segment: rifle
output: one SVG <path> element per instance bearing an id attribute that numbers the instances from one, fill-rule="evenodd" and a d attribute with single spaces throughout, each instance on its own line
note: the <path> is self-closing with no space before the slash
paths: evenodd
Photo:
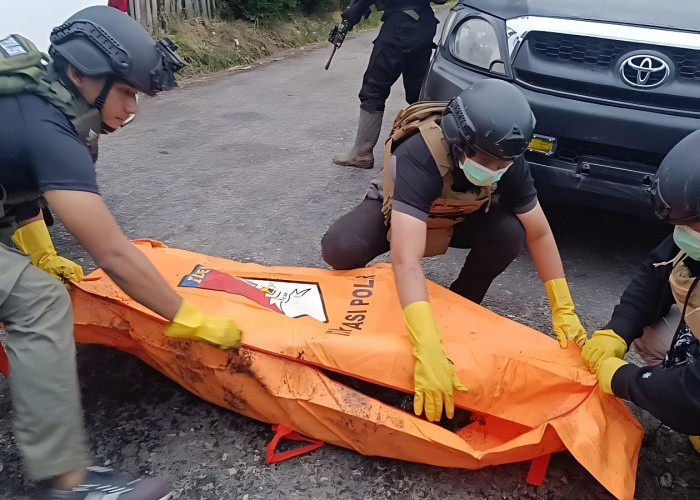
<path id="1" fill-rule="evenodd" d="M 329 33 L 328 41 L 333 44 L 333 49 L 331 54 L 325 67 L 325 70 L 328 70 L 335 53 L 337 49 L 341 47 L 347 34 L 350 31 L 349 22 L 344 20 L 340 25 L 336 25 Z"/>

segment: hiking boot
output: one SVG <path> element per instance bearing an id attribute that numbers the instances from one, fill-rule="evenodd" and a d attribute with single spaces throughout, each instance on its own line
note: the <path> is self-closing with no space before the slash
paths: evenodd
<path id="1" fill-rule="evenodd" d="M 70 490 L 61 490 L 49 488 L 41 491 L 36 500 L 165 500 L 169 499 L 173 492 L 169 485 L 157 478 L 139 478 L 104 467 L 88 467 L 86 476 L 82 484 Z"/>
<path id="2" fill-rule="evenodd" d="M 374 164 L 373 150 L 378 140 L 380 134 L 383 115 L 383 111 L 375 112 L 370 112 L 360 109 L 360 114 L 355 143 L 351 150 L 346 155 L 336 155 L 331 160 L 338 165 L 369 169 L 373 168 Z"/>

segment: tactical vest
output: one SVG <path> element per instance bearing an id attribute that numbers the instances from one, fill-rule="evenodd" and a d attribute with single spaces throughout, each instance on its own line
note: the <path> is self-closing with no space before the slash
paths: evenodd
<path id="1" fill-rule="evenodd" d="M 681 312 L 685 310 L 685 322 L 695 337 L 700 339 L 700 287 L 696 286 L 693 290 L 690 297 L 688 299 L 688 292 L 695 278 L 682 260 L 686 256 L 685 252 L 681 251 L 672 261 L 674 266 L 669 277 L 669 281 L 674 298 Z"/>
<path id="2" fill-rule="evenodd" d="M 444 254 L 448 249 L 455 225 L 465 220 L 466 216 L 478 210 L 486 203 L 487 211 L 497 184 L 482 187 L 477 191 L 460 192 L 453 189 L 456 166 L 449 147 L 445 141 L 439 125 L 444 110 L 448 102 L 444 101 L 419 101 L 402 110 L 397 114 L 384 150 L 383 191 L 383 202 L 382 211 L 385 217 L 385 224 L 390 225 L 391 205 L 395 184 L 391 172 L 391 156 L 396 146 L 419 131 L 427 146 L 443 180 L 441 196 L 432 203 L 428 218 L 425 257 Z"/>
<path id="3" fill-rule="evenodd" d="M 98 152 L 98 138 L 102 127 L 100 112 L 81 97 L 73 94 L 62 84 L 51 60 L 47 55 L 40 52 L 31 41 L 19 35 L 12 35 L 0 40 L 0 96 L 30 93 L 37 95 L 59 109 L 69 120 L 81 140 L 89 150 L 93 161 L 96 161 Z M 40 200 L 40 192 L 30 192 L 8 193 L 0 185 L 0 226 L 15 226 L 14 217 L 6 216 L 6 211 L 10 206 L 29 201 Z"/>

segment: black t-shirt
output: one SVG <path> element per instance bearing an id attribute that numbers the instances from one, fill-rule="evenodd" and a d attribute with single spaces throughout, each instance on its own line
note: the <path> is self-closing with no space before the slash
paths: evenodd
<path id="1" fill-rule="evenodd" d="M 0 97 L 0 184 L 9 195 L 20 193 L 45 192 L 51 190 L 63 190 L 84 191 L 99 194 L 94 164 L 87 148 L 82 142 L 67 117 L 54 106 L 32 93 Z"/>
<path id="2" fill-rule="evenodd" d="M 419 132 L 404 141 L 394 151 L 392 161 L 395 165 L 395 184 L 392 205 L 392 210 L 408 214 L 426 222 L 432 204 L 442 193 L 443 181 L 436 163 Z M 521 155 L 508 169 L 498 183 L 493 197 L 517 214 L 526 213 L 536 206 L 537 194 L 528 164 Z M 465 192 L 469 189 L 476 190 L 480 189 L 468 181 L 461 169 L 455 169 L 453 190 Z"/>

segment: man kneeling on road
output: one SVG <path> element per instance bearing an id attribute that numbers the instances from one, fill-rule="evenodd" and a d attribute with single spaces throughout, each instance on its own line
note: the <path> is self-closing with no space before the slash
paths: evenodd
<path id="1" fill-rule="evenodd" d="M 689 435 L 696 450 L 700 452 L 700 374 L 700 289 L 697 285 L 700 280 L 700 171 L 697 157 L 700 150 L 700 131 L 696 131 L 678 143 L 662 161 L 651 190 L 657 216 L 675 226 L 673 234 L 665 239 L 642 265 L 624 292 L 606 328 L 595 332 L 582 351 L 583 361 L 598 377 L 601 387 L 605 392 L 630 401 L 651 413 L 671 428 Z M 632 344 L 647 366 L 640 368 L 621 359 Z"/>
<path id="2" fill-rule="evenodd" d="M 50 51 L 53 61 L 46 68 L 32 43 L 16 34 L 0 41 L 0 190 L 2 197 L 0 221 L 0 322 L 4 322 L 7 334 L 5 342 L 11 371 L 8 381 L 15 410 L 15 437 L 30 478 L 47 484 L 39 499 L 98 499 L 116 498 L 150 500 L 170 498 L 172 489 L 158 479 L 142 480 L 101 467 L 88 467 L 88 453 L 77 379 L 71 302 L 63 284 L 52 277 L 82 279 L 82 269 L 70 261 L 57 256 L 42 217 L 40 206 L 44 198 L 63 224 L 121 289 L 135 300 L 171 321 L 164 334 L 172 337 L 205 341 L 228 349 L 239 346 L 242 332 L 233 319 L 203 315 L 196 307 L 183 301 L 144 256 L 126 239 L 99 195 L 94 166 L 98 132 L 118 129 L 137 109 L 136 94 L 142 92 L 151 95 L 175 86 L 174 73 L 184 65 L 168 40 L 155 43 L 141 25 L 125 14 L 105 5 L 83 9 L 52 32 Z M 10 236 L 21 251 L 13 250 Z"/>
<path id="3" fill-rule="evenodd" d="M 450 286 L 451 290 L 477 303 L 481 302 L 490 284 L 516 257 L 526 241 L 549 298 L 554 330 L 563 349 L 570 339 L 583 346 L 587 335 L 574 310 L 557 247 L 547 220 L 539 204 L 528 164 L 522 156 L 532 136 L 535 120 L 527 100 L 514 86 L 500 80 L 486 79 L 476 83 L 449 103 L 418 103 L 406 109 L 397 118 L 387 143 L 383 179 L 373 181 L 366 197 L 358 207 L 338 220 L 329 228 L 322 241 L 323 259 L 336 270 L 363 267 L 374 258 L 390 250 L 399 298 L 416 357 L 414 411 L 433 421 L 440 420 L 443 406 L 448 417 L 453 415 L 453 388 L 464 390 L 442 348 L 439 330 L 431 311 L 421 264 L 421 257 L 445 253 L 448 246 L 471 249 L 459 276 Z"/>

